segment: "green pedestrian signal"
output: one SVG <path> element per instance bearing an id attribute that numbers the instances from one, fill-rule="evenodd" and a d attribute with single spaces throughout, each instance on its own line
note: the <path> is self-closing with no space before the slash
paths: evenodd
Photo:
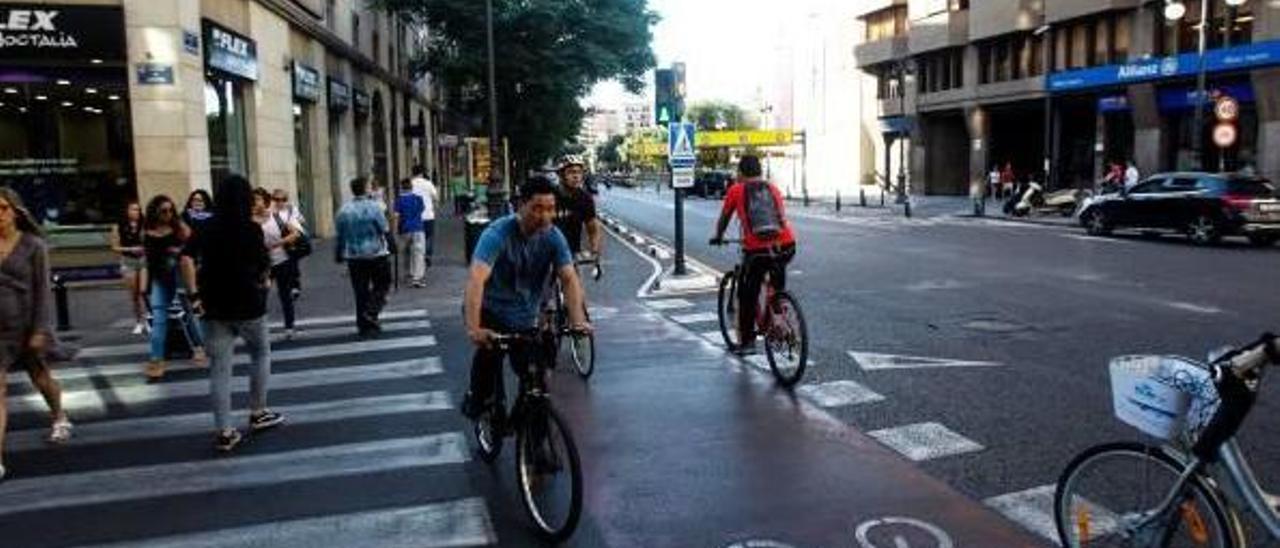
<path id="1" fill-rule="evenodd" d="M 670 114 L 666 106 L 662 106 L 659 111 L 659 114 L 657 119 L 658 123 L 662 124 L 666 124 L 671 122 Z"/>
<path id="2" fill-rule="evenodd" d="M 675 79 L 673 71 L 669 69 L 657 69 L 655 73 L 655 112 L 657 124 L 664 125 L 673 121 L 676 106 Z"/>

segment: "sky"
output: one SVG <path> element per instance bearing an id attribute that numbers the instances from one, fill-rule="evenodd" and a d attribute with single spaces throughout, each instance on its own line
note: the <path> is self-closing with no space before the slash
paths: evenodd
<path id="1" fill-rule="evenodd" d="M 755 105 L 760 89 L 767 96 L 772 89 L 777 59 L 789 21 L 803 21 L 815 0 L 649 0 L 650 8 L 663 18 L 654 29 L 655 40 L 653 46 L 660 67 L 667 67 L 674 62 L 686 62 L 689 101 L 725 100 L 745 106 Z M 615 82 L 598 85 L 586 103 L 601 106 L 619 106 L 628 100 L 635 101 Z"/>

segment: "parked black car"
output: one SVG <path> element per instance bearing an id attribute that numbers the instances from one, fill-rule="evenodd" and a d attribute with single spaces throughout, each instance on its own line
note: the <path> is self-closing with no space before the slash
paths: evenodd
<path id="1" fill-rule="evenodd" d="M 723 172 L 715 171 L 705 171 L 698 174 L 695 178 L 694 185 L 690 190 L 691 193 L 698 195 L 704 198 L 722 196 L 727 188 L 731 175 Z"/>
<path id="2" fill-rule="evenodd" d="M 1134 228 L 1146 231 L 1173 231 L 1185 234 L 1195 243 L 1205 245 L 1217 243 L 1224 236 L 1237 235 L 1244 236 L 1257 246 L 1269 246 L 1280 240 L 1280 195 L 1270 182 L 1259 177 L 1236 174 L 1215 174 L 1195 172 L 1180 172 L 1154 175 L 1129 189 L 1090 198 L 1083 206 L 1079 215 L 1080 223 L 1093 235 L 1107 235 L 1115 229 Z"/>

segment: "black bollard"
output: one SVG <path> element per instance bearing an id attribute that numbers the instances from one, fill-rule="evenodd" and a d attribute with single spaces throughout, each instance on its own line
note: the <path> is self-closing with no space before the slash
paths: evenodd
<path id="1" fill-rule="evenodd" d="M 864 208 L 867 207 L 867 202 L 866 200 L 865 189 L 860 187 L 859 192 L 859 199 L 860 207 Z"/>
<path id="2" fill-rule="evenodd" d="M 56 331 L 67 331 L 71 329 L 69 317 L 69 310 L 67 288 L 63 278 L 59 275 L 53 275 L 52 280 L 54 287 L 55 304 L 56 312 Z"/>
<path id="3" fill-rule="evenodd" d="M 835 200 L 835 208 L 838 213 L 841 209 L 841 198 L 840 191 L 837 189 Z"/>

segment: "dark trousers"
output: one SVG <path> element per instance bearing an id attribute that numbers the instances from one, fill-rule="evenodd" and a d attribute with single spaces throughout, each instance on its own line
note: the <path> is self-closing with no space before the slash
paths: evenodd
<path id="1" fill-rule="evenodd" d="M 742 344 L 752 344 L 755 339 L 756 319 L 760 302 L 760 294 L 765 273 L 769 274 L 772 287 L 778 291 L 784 290 L 786 286 L 786 270 L 795 253 L 795 246 L 793 244 L 778 248 L 775 252 L 755 251 L 747 252 L 744 262 L 744 268 L 738 289 L 739 301 L 739 332 L 743 335 Z"/>
<path id="2" fill-rule="evenodd" d="M 474 402 L 484 402 L 493 396 L 502 378 L 502 367 L 504 358 L 509 354 L 495 347 L 489 348 L 477 348 L 473 357 L 470 380 L 470 393 Z M 520 374 L 529 370 L 530 362 L 537 354 L 546 350 L 515 347 L 510 353 L 512 368 Z M 528 330 L 515 329 L 503 324 L 486 311 L 482 311 L 481 326 L 501 333 L 516 333 Z"/>
<path id="3" fill-rule="evenodd" d="M 271 267 L 271 275 L 276 287 L 284 319 L 284 325 L 286 329 L 293 329 L 295 322 L 295 304 L 293 290 L 299 287 L 299 270 L 297 261 L 291 258 L 285 262 Z"/>
<path id="4" fill-rule="evenodd" d="M 378 318 L 385 304 L 391 281 L 390 263 L 387 256 L 370 259 L 352 259 L 347 261 L 351 281 L 356 302 L 356 319 L 359 332 L 364 333 L 378 328 Z"/>

